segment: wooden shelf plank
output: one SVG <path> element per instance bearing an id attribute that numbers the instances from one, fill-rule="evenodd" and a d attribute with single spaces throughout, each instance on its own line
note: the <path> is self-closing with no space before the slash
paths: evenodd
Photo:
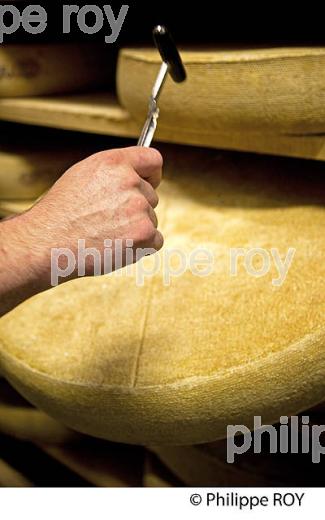
<path id="1" fill-rule="evenodd" d="M 0 98 L 0 120 L 84 132 L 130 138 L 137 138 L 140 134 L 144 121 L 135 121 L 132 117 L 119 103 L 114 94 L 107 92 L 95 92 L 84 94 L 46 97 L 14 98 Z M 325 160 L 325 135 L 309 135 L 301 136 L 281 135 L 259 132 L 231 132 L 226 130 L 205 135 L 204 146 L 209 147 L 258 153 Z M 154 140 L 189 145 L 202 146 L 202 137 L 189 128 L 182 129 L 164 126 L 160 120 Z"/>
<path id="2" fill-rule="evenodd" d="M 109 93 L 88 93 L 90 94 L 45 97 L 15 98 L 0 98 L 0 120 L 36 125 L 103 134 L 107 134 L 117 136 L 138 137 L 142 126 L 133 121 L 130 116 L 118 103 L 113 94 Z"/>

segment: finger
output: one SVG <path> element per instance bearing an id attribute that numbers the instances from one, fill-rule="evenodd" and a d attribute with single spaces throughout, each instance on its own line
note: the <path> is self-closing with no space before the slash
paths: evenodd
<path id="1" fill-rule="evenodd" d="M 139 188 L 141 192 L 145 197 L 148 201 L 150 205 L 154 208 L 158 205 L 159 200 L 158 196 L 156 192 L 149 182 L 145 181 L 146 180 L 141 179 L 140 186 Z"/>
<path id="2" fill-rule="evenodd" d="M 136 146 L 134 147 L 130 147 L 123 150 L 125 154 L 125 158 L 134 169 L 135 169 L 139 176 L 147 181 L 155 188 L 160 184 L 162 173 L 163 159 L 159 151 L 153 148 L 148 148 Z"/>
<path id="3" fill-rule="evenodd" d="M 157 216 L 155 212 L 151 206 L 150 207 L 149 205 L 148 210 L 149 217 L 153 224 L 156 229 L 158 226 L 158 220 Z"/>
<path id="4" fill-rule="evenodd" d="M 153 241 L 153 248 L 157 251 L 158 251 L 163 247 L 164 241 L 163 235 L 157 230 L 156 234 Z"/>

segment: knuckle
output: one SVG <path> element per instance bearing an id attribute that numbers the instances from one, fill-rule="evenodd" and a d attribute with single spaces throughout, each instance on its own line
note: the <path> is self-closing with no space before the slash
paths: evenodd
<path id="1" fill-rule="evenodd" d="M 152 207 L 156 207 L 157 206 L 159 202 L 159 198 L 158 195 L 154 189 L 152 189 L 149 194 L 149 199 L 152 206 Z"/>
<path id="2" fill-rule="evenodd" d="M 158 218 L 156 212 L 151 208 L 153 207 L 149 206 L 149 216 L 155 227 L 156 229 L 158 225 Z"/>
<path id="3" fill-rule="evenodd" d="M 148 159 L 152 164 L 152 166 L 158 169 L 163 167 L 163 158 L 161 154 L 157 149 L 149 147 L 151 148 L 145 148 L 147 155 Z"/>
<path id="4" fill-rule="evenodd" d="M 131 188 L 132 189 L 136 188 L 138 189 L 140 187 L 141 183 L 141 179 L 137 173 L 132 169 L 128 169 L 125 175 L 125 180 L 127 187 Z"/>
<path id="5" fill-rule="evenodd" d="M 140 238 L 141 241 L 150 242 L 154 239 L 156 233 L 156 229 L 153 224 L 149 217 L 148 218 L 143 220 L 139 226 Z"/>
<path id="6" fill-rule="evenodd" d="M 163 166 L 163 158 L 161 154 L 157 149 L 150 147 L 144 147 L 136 146 L 138 147 L 133 147 L 133 153 L 135 148 L 139 158 L 149 166 L 153 168 L 154 169 L 161 169 Z M 127 148 L 126 151 L 127 153 Z"/>
<path id="7" fill-rule="evenodd" d="M 157 251 L 161 249 L 163 247 L 164 241 L 163 235 L 158 231 L 157 230 L 155 235 L 154 242 L 154 247 Z"/>
<path id="8" fill-rule="evenodd" d="M 134 207 L 137 211 L 143 212 L 147 212 L 148 210 L 149 204 L 146 198 L 139 192 L 139 193 L 134 194 L 132 198 L 132 203 Z"/>

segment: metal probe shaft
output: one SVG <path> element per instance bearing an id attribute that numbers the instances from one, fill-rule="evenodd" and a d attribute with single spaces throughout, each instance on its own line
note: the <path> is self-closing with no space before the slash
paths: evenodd
<path id="1" fill-rule="evenodd" d="M 159 109 L 157 104 L 164 84 L 169 73 L 175 82 L 183 82 L 186 78 L 186 73 L 180 56 L 176 46 L 171 36 L 165 27 L 158 25 L 153 31 L 153 35 L 156 46 L 159 51 L 163 61 L 151 93 L 147 118 L 138 141 L 138 146 L 150 147 L 157 125 L 159 114 Z"/>

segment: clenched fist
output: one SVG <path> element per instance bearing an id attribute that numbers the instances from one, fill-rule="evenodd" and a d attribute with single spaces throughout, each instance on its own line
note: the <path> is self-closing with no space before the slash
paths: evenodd
<path id="1" fill-rule="evenodd" d="M 2 313 L 6 311 L 33 294 L 49 288 L 51 284 L 51 253 L 54 248 L 69 249 L 74 255 L 78 255 L 78 242 L 83 239 L 87 248 L 93 248 L 103 254 L 104 241 L 111 243 L 113 251 L 117 242 L 123 248 L 132 246 L 134 253 L 133 262 L 137 259 L 136 250 L 145 248 L 156 252 L 163 246 L 163 237 L 157 229 L 158 222 L 154 209 L 158 203 L 158 197 L 155 190 L 160 183 L 163 163 L 160 153 L 153 148 L 131 147 L 97 153 L 76 164 L 65 173 L 36 205 L 24 214 L 0 223 L 0 296 Z M 85 275 L 93 274 L 94 258 L 90 255 L 86 257 Z M 75 278 L 79 274 L 75 268 L 67 279 Z M 127 262 L 123 254 L 123 263 Z"/>

